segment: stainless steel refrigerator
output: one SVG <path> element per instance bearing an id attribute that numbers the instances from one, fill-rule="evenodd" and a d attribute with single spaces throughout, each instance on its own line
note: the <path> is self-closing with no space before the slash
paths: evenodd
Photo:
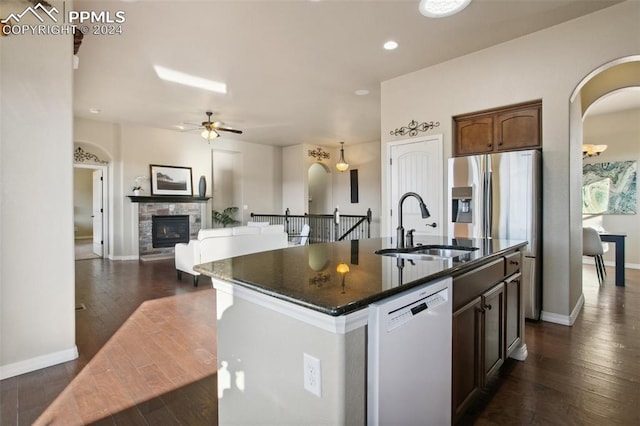
<path id="1" fill-rule="evenodd" d="M 541 153 L 536 150 L 527 150 L 453 158 L 449 159 L 448 176 L 448 198 L 450 214 L 448 225 L 449 236 L 459 238 L 491 238 L 529 241 L 523 252 L 524 259 L 522 286 L 524 303 L 525 317 L 538 320 L 540 316 L 542 298 L 541 279 L 541 173 Z"/>

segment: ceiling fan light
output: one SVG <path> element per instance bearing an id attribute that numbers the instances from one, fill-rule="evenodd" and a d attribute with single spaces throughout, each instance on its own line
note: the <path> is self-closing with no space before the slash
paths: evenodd
<path id="1" fill-rule="evenodd" d="M 470 4 L 471 0 L 421 0 L 419 6 L 419 10 L 422 15 L 433 18 L 438 18 L 450 16 L 461 11 Z"/>
<path id="2" fill-rule="evenodd" d="M 220 135 L 213 129 L 204 129 L 201 134 L 201 135 L 204 139 L 211 140 L 218 138 Z"/>

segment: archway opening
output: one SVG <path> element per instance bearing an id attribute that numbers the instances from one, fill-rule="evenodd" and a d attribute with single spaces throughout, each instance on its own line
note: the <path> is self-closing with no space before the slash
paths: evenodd
<path id="1" fill-rule="evenodd" d="M 605 209 L 601 212 L 585 207 L 591 197 L 585 197 L 585 182 L 589 187 L 596 170 L 625 167 L 640 160 L 640 148 L 637 143 L 637 118 L 640 113 L 640 55 L 616 60 L 600 66 L 583 79 L 572 94 L 570 108 L 571 149 L 570 166 L 573 170 L 572 176 L 579 185 L 573 185 L 575 191 L 571 197 L 571 233 L 572 241 L 580 241 L 580 245 L 575 247 L 576 255 L 571 257 L 573 270 L 580 278 L 572 281 L 572 288 L 582 293 L 584 283 L 594 277 L 583 276 L 582 237 L 582 226 L 592 227 L 601 232 L 625 232 L 635 244 L 640 242 L 640 228 L 636 231 L 627 222 L 637 222 L 637 216 L 630 216 L 628 211 Z M 584 157 L 582 144 L 607 145 L 607 149 L 596 157 Z M 611 271 L 607 279 L 612 286 L 615 281 L 614 268 L 615 264 L 614 253 L 605 254 L 605 261 Z M 622 183 L 617 181 L 618 190 L 612 189 L 611 194 L 619 193 L 619 187 Z M 627 198 L 629 194 L 624 193 L 622 197 Z M 636 136 L 628 136 L 635 131 Z M 590 270 L 584 273 L 592 274 Z"/>

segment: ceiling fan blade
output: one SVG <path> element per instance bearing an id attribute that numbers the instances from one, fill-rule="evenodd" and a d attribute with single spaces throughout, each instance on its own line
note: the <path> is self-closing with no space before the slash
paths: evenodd
<path id="1" fill-rule="evenodd" d="M 215 127 L 216 130 L 229 132 L 238 134 L 242 134 L 243 132 L 243 131 L 235 129 L 223 127 Z"/>

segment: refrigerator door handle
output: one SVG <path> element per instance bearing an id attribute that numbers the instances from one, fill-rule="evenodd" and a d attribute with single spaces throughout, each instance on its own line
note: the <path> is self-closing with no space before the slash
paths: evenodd
<path id="1" fill-rule="evenodd" d="M 493 181 L 492 171 L 488 171 L 486 174 L 486 187 L 485 220 L 485 237 L 489 239 L 492 235 L 493 227 Z"/>

